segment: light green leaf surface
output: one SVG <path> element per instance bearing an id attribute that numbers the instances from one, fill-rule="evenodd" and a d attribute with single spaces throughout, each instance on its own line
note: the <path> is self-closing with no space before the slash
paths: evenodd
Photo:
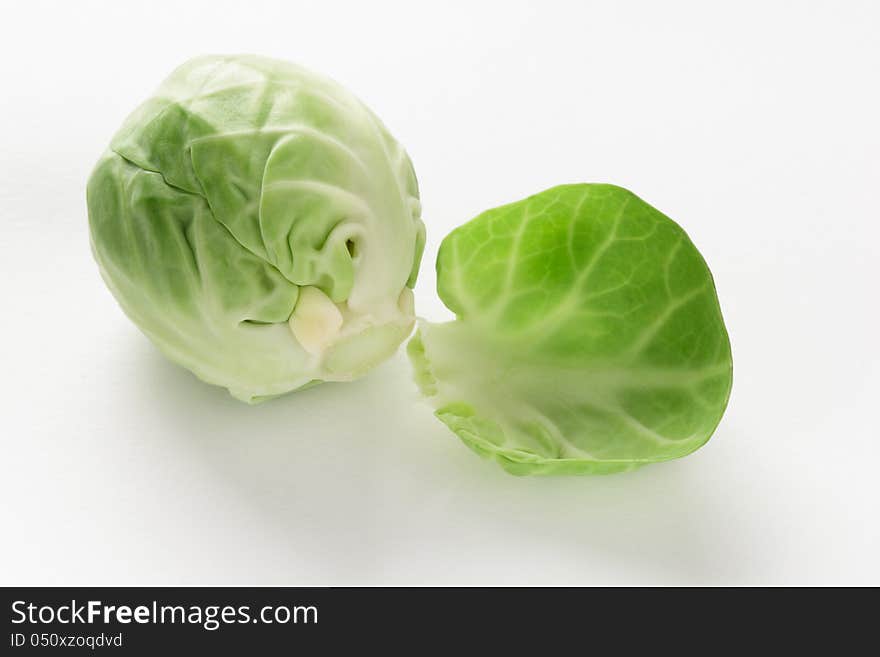
<path id="1" fill-rule="evenodd" d="M 91 175 L 87 191 L 92 247 L 103 277 L 125 311 L 165 354 L 209 382 L 227 387 L 237 397 L 252 402 L 322 380 L 351 380 L 391 354 L 408 335 L 413 321 L 411 292 L 425 241 L 415 176 L 408 156 L 371 111 L 338 84 L 291 64 L 252 56 L 195 58 L 178 69 L 127 119 Z M 299 332 L 310 339 L 304 346 L 292 328 L 298 315 L 298 327 L 329 327 L 333 335 L 315 336 L 313 330 Z M 317 290 L 306 304 L 298 303 L 304 288 Z M 341 317 L 340 322 L 324 322 L 328 315 Z"/>
<path id="2" fill-rule="evenodd" d="M 718 425 L 727 403 L 733 374 L 730 347 L 710 272 L 695 246 L 676 223 L 625 189 L 610 185 L 581 184 L 561 186 L 486 212 L 450 233 L 441 245 L 437 263 L 438 294 L 458 319 L 441 325 L 422 321 L 408 349 L 422 391 L 436 408 L 436 415 L 475 452 L 493 458 L 513 474 L 594 474 L 627 471 L 648 463 L 681 457 L 704 445 Z"/>

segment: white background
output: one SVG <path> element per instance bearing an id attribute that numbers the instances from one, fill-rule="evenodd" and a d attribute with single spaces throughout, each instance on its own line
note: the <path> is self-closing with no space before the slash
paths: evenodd
<path id="1" fill-rule="evenodd" d="M 873 2 L 628 2 L 296 3 L 9 2 L 0 19 L 0 289 L 2 293 L 0 509 L 0 584 L 880 584 L 880 469 L 878 309 L 880 270 L 880 4 Z M 293 60 L 336 78 L 370 104 L 407 148 L 419 174 L 429 241 L 416 297 L 419 313 L 436 320 L 447 316 L 434 291 L 433 260 L 447 231 L 485 209 L 564 182 L 599 181 L 624 185 L 683 224 L 712 267 L 733 347 L 735 370 L 731 404 L 713 440 L 688 458 L 629 474 L 595 478 L 515 478 L 469 452 L 421 403 L 403 353 L 356 384 L 324 386 L 251 408 L 166 362 L 120 311 L 99 277 L 88 247 L 84 185 L 92 166 L 123 118 L 182 60 L 206 52 L 253 52 Z"/>

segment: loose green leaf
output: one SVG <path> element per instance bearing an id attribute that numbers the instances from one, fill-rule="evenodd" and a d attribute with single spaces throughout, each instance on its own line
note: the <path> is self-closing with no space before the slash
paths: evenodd
<path id="1" fill-rule="evenodd" d="M 438 294 L 458 319 L 441 325 L 422 321 L 408 348 L 419 386 L 436 409 L 436 415 L 470 447 L 515 474 L 592 474 L 628 471 L 644 464 L 682 457 L 704 444 L 714 431 L 726 407 L 731 385 L 732 367 L 730 347 L 711 274 L 695 246 L 676 223 L 628 191 L 611 185 L 580 184 L 555 187 L 527 199 L 487 211 L 450 233 L 442 243 L 437 262 Z"/>

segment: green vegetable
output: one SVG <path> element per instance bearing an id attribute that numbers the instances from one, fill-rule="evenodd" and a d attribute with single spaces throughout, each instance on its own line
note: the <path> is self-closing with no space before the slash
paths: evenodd
<path id="1" fill-rule="evenodd" d="M 706 443 L 720 421 L 730 393 L 732 372 L 731 353 L 711 274 L 695 246 L 676 223 L 628 191 L 611 185 L 583 184 L 556 187 L 515 203 L 489 210 L 445 237 L 437 260 L 438 294 L 458 319 L 442 324 L 423 322 L 408 347 L 420 388 L 437 410 L 435 414 L 475 452 L 495 459 L 513 474 L 614 473 L 686 455 Z"/>
<path id="2" fill-rule="evenodd" d="M 415 282 L 424 241 L 416 179 L 408 156 L 369 109 L 337 84 L 291 64 L 250 56 L 196 58 L 180 67 L 128 118 L 93 171 L 87 191 L 92 247 L 104 280 L 128 315 L 167 356 L 209 382 L 227 387 L 238 398 L 252 402 L 318 381 L 349 381 L 392 354 L 409 333 L 414 320 L 411 288 Z"/>

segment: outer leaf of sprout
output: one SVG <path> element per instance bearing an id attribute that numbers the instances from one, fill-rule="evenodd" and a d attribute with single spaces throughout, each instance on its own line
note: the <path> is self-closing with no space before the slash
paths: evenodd
<path id="1" fill-rule="evenodd" d="M 613 473 L 686 455 L 707 442 L 725 410 L 731 386 L 732 357 L 711 274 L 695 246 L 676 223 L 628 191 L 611 185 L 583 184 L 557 187 L 515 203 L 487 211 L 451 233 L 442 243 L 437 261 L 438 293 L 458 319 L 442 325 L 423 322 L 408 347 L 420 388 L 436 409 L 436 415 L 475 452 L 494 459 L 513 474 Z"/>

